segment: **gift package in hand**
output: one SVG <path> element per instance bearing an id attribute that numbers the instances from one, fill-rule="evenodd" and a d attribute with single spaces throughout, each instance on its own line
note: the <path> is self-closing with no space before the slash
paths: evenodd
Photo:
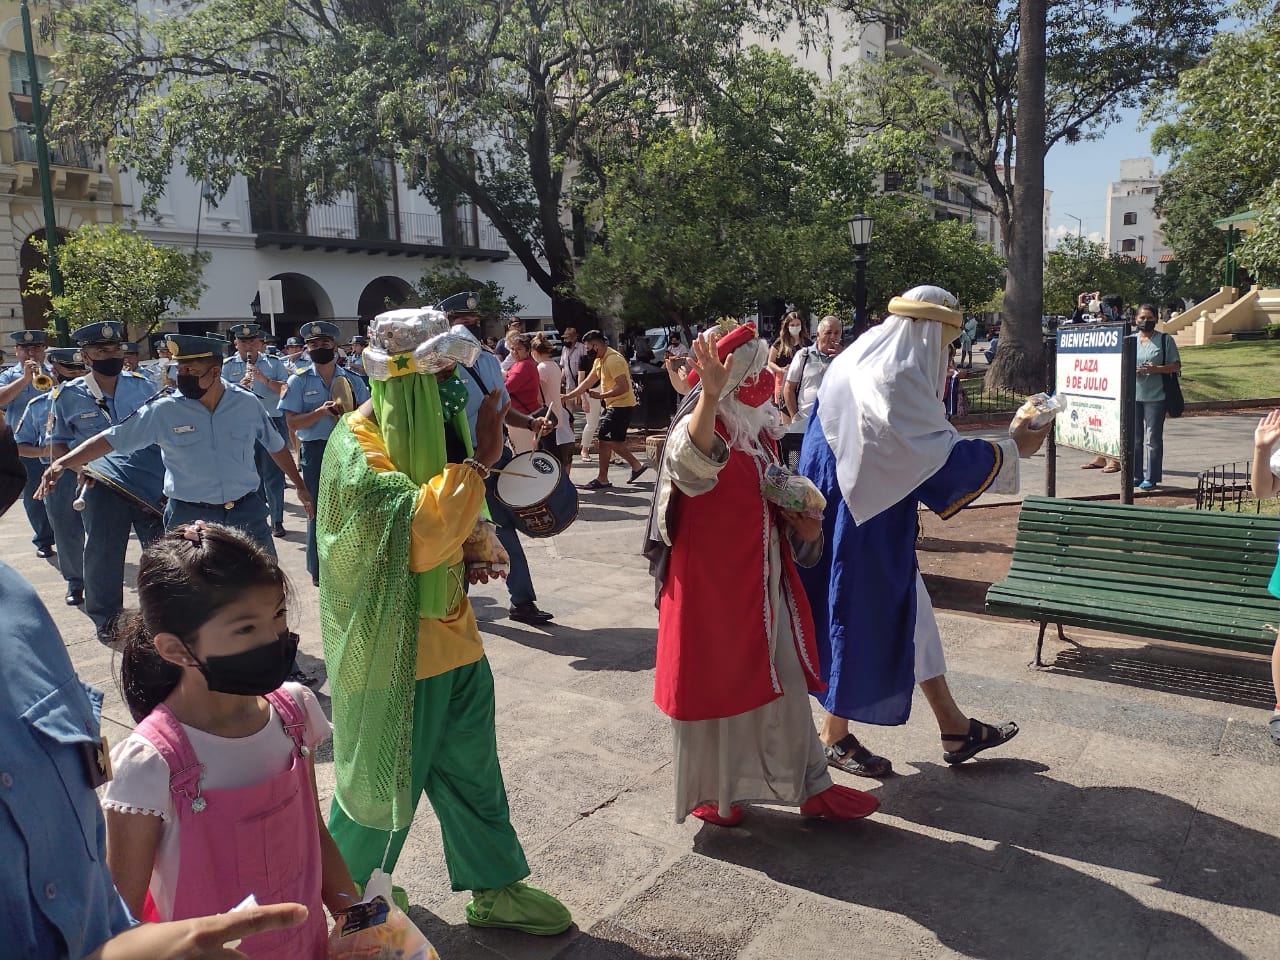
<path id="1" fill-rule="evenodd" d="M 463 559 L 469 573 L 478 571 L 486 574 L 488 578 L 506 577 L 510 570 L 510 557 L 496 536 L 496 528 L 492 522 L 479 519 L 468 538 L 463 542 Z"/>
<path id="2" fill-rule="evenodd" d="M 1016 412 L 1010 427 L 1010 433 L 1025 420 L 1031 430 L 1039 431 L 1045 429 L 1066 406 L 1064 399 L 1059 395 L 1050 396 L 1044 393 L 1039 393 L 1028 398 Z"/>
<path id="3" fill-rule="evenodd" d="M 381 870 L 375 870 L 365 888 L 365 899 L 348 910 L 328 938 L 328 960 L 439 960 L 439 955 L 428 940 L 404 912 L 393 903 L 391 877 Z"/>
<path id="4" fill-rule="evenodd" d="M 763 495 L 766 500 L 784 510 L 799 513 L 819 519 L 823 514 L 826 504 L 825 497 L 809 479 L 801 475 L 795 474 L 778 464 L 770 464 L 766 469 L 764 478 Z"/>

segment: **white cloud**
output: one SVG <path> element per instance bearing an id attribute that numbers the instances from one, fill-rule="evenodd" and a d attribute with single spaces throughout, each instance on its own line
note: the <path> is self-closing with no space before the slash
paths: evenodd
<path id="1" fill-rule="evenodd" d="M 1067 236 L 1077 236 L 1078 226 L 1073 224 L 1060 224 L 1049 229 L 1049 244 L 1051 249 L 1056 248 L 1058 241 Z M 1084 235 L 1084 238 L 1093 243 L 1103 243 L 1103 237 L 1100 231 L 1091 231 Z"/>

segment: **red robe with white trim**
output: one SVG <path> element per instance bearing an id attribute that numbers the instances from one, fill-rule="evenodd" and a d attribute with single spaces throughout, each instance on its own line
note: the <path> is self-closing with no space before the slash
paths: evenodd
<path id="1" fill-rule="evenodd" d="M 771 506 L 763 499 L 761 474 L 757 461 L 744 451 L 732 449 L 712 491 L 693 498 L 673 489 L 667 521 L 672 543 L 666 576 L 658 597 L 659 621 L 654 701 L 671 718 L 687 722 L 723 718 L 758 709 L 783 695 L 770 654 L 769 635 L 775 619 L 768 592 L 768 524 L 774 524 Z M 809 692 L 823 693 L 812 615 L 786 535 L 779 537 L 783 568 L 779 600 L 790 623 Z"/>

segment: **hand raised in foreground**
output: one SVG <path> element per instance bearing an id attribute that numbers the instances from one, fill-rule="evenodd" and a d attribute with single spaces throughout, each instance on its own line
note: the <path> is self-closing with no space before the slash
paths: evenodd
<path id="1" fill-rule="evenodd" d="M 717 346 L 721 334 L 713 332 L 704 337 L 694 338 L 691 354 L 688 359 L 688 365 L 698 372 L 704 395 L 718 399 L 731 374 L 734 359 L 731 354 L 727 363 L 722 363 L 718 357 Z"/>
<path id="2" fill-rule="evenodd" d="M 244 909 L 216 915 L 171 922 L 141 924 L 114 937 L 89 956 L 88 960 L 238 960 L 243 960 L 244 954 L 225 945 L 268 930 L 297 926 L 307 918 L 308 911 L 305 906 L 295 903 L 282 903 Z"/>
<path id="3" fill-rule="evenodd" d="M 503 424 L 510 402 L 503 403 L 501 389 L 495 389 L 486 395 L 479 408 L 476 419 L 475 436 L 476 441 L 474 457 L 487 466 L 492 466 L 501 456 L 503 448 Z"/>
<path id="4" fill-rule="evenodd" d="M 1254 440 L 1255 449 L 1259 451 L 1266 451 L 1269 456 L 1270 451 L 1280 437 L 1280 408 L 1271 411 L 1262 418 L 1255 429 Z"/>

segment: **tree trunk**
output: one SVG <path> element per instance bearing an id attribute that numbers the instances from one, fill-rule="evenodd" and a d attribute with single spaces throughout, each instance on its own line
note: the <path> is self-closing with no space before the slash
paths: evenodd
<path id="1" fill-rule="evenodd" d="M 1045 142 L 1046 12 L 1047 0 L 1022 0 L 1019 11 L 1018 96 L 1012 214 L 1010 225 L 1011 235 L 1006 235 L 1008 269 L 999 346 L 987 379 L 989 385 L 1028 394 L 1043 391 L 1045 383 L 1041 326 L 1043 294 L 1043 203 Z"/>

